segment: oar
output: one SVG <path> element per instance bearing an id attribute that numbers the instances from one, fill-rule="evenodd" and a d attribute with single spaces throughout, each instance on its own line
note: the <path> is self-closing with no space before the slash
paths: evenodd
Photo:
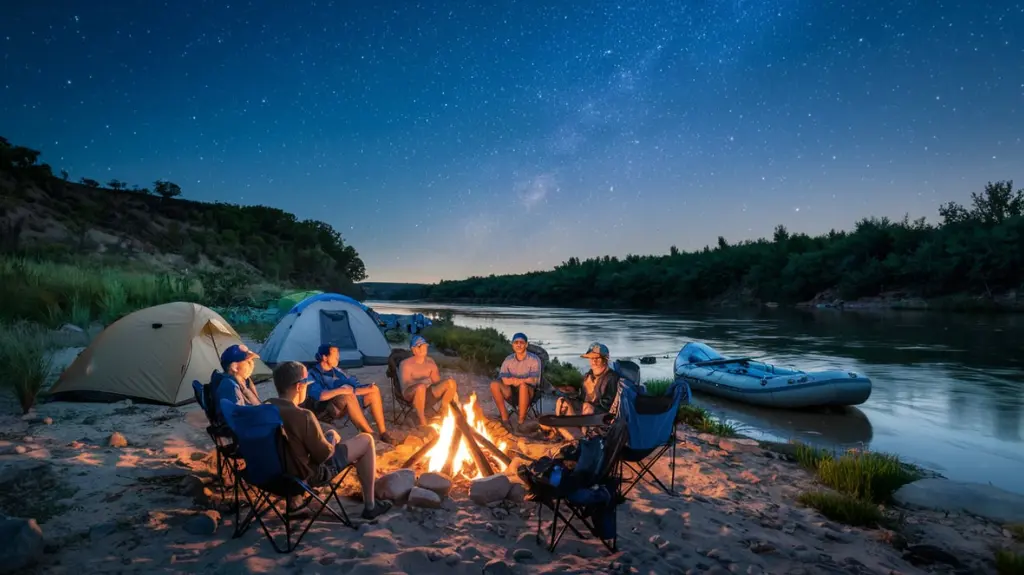
<path id="1" fill-rule="evenodd" d="M 745 357 L 747 358 L 725 358 L 713 360 L 708 360 L 691 363 L 687 365 L 703 367 L 746 362 L 753 361 L 753 358 Z"/>

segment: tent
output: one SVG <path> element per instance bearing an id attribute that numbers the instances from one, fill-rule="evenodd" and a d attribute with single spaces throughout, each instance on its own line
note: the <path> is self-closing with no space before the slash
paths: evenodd
<path id="1" fill-rule="evenodd" d="M 391 349 L 385 337 L 367 311 L 367 307 L 352 298 L 340 294 L 324 293 L 309 297 L 293 307 L 279 322 L 269 336 L 261 351 L 262 358 L 270 365 L 286 361 L 314 362 L 318 346 L 329 343 L 338 347 L 340 352 L 340 366 L 345 367 L 358 367 L 364 365 L 386 365 Z"/>
<path id="2" fill-rule="evenodd" d="M 107 327 L 75 360 L 61 375 L 51 389 L 51 396 L 53 400 L 110 402 L 128 398 L 139 402 L 179 405 L 195 400 L 191 384 L 194 379 L 207 383 L 213 370 L 220 370 L 220 353 L 228 347 L 241 342 L 239 335 L 219 314 L 204 306 L 186 302 L 173 302 L 133 312 Z M 257 359 L 253 379 L 259 381 L 271 377 L 271 370 L 261 361 Z"/>
<path id="3" fill-rule="evenodd" d="M 284 314 L 291 310 L 295 305 L 312 296 L 323 293 L 322 291 L 314 290 L 309 290 L 307 291 L 299 291 L 284 295 L 278 300 L 277 307 L 281 314 Z"/>

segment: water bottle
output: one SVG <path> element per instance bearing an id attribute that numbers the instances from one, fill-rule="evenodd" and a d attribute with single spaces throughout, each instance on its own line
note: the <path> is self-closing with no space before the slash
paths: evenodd
<path id="1" fill-rule="evenodd" d="M 556 488 L 560 483 L 561 478 L 562 474 L 562 467 L 557 465 L 553 467 L 550 477 L 550 484 Z"/>

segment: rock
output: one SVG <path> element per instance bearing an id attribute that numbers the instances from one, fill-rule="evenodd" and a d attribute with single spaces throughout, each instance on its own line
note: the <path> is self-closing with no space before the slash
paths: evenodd
<path id="1" fill-rule="evenodd" d="M 12 518 L 0 517 L 0 573 L 11 573 L 35 564 L 41 557 L 44 551 L 44 542 L 42 532 L 35 519 Z"/>
<path id="2" fill-rule="evenodd" d="M 421 488 L 432 491 L 438 495 L 440 499 L 447 497 L 452 487 L 452 483 L 450 479 L 439 473 L 427 472 L 420 475 L 416 481 L 416 485 Z"/>
<path id="3" fill-rule="evenodd" d="M 1024 523 L 1024 496 L 1016 494 L 985 484 L 953 481 L 940 478 L 926 478 L 905 485 L 894 493 L 893 498 L 897 504 L 908 507 L 917 507 L 955 513 L 965 512 L 1000 524 L 1015 523 Z"/>
<path id="4" fill-rule="evenodd" d="M 511 566 L 505 561 L 501 559 L 492 559 L 484 565 L 483 572 L 484 575 L 512 575 L 514 572 Z"/>
<path id="5" fill-rule="evenodd" d="M 511 501 L 517 503 L 521 503 L 524 501 L 526 494 L 526 489 L 522 484 L 518 483 L 514 483 L 510 488 L 506 498 Z"/>
<path id="6" fill-rule="evenodd" d="M 520 562 L 528 561 L 534 557 L 533 551 L 529 549 L 523 548 L 518 548 L 513 551 L 512 557 L 515 561 Z"/>
<path id="7" fill-rule="evenodd" d="M 116 448 L 124 448 L 128 446 L 127 440 L 123 434 L 119 432 L 114 432 L 109 439 L 109 446 Z"/>
<path id="8" fill-rule="evenodd" d="M 507 476 L 500 474 L 496 474 L 491 476 L 472 480 L 470 487 L 469 497 L 473 502 L 485 506 L 503 500 L 508 494 L 511 488 L 511 483 Z"/>
<path id="9" fill-rule="evenodd" d="M 208 457 L 208 454 L 202 451 L 193 451 L 189 456 L 191 461 L 201 461 Z"/>
<path id="10" fill-rule="evenodd" d="M 194 497 L 201 494 L 205 488 L 205 484 L 201 478 L 195 475 L 189 475 L 184 477 L 179 485 L 179 492 L 184 495 Z"/>
<path id="11" fill-rule="evenodd" d="M 375 488 L 376 496 L 381 499 L 387 499 L 393 501 L 404 501 L 409 495 L 415 484 L 416 475 L 414 471 L 410 469 L 397 469 L 378 478 L 375 483 Z"/>
<path id="12" fill-rule="evenodd" d="M 52 425 L 54 420 L 50 417 L 46 417 L 42 418 L 41 423 L 44 425 Z"/>
<path id="13" fill-rule="evenodd" d="M 188 519 L 184 525 L 184 530 L 189 533 L 194 535 L 207 536 L 213 535 L 216 531 L 220 523 L 220 514 L 214 510 L 206 510 Z"/>
<path id="14" fill-rule="evenodd" d="M 461 560 L 460 555 L 454 552 L 450 552 L 445 556 L 444 561 L 448 566 L 454 566 L 458 564 Z"/>
<path id="15" fill-rule="evenodd" d="M 419 487 L 413 487 L 408 496 L 408 505 L 413 507 L 434 508 L 440 508 L 442 501 L 441 497 L 434 491 Z"/>

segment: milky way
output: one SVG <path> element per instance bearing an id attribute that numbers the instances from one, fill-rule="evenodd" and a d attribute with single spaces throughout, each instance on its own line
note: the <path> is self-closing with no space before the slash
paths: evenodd
<path id="1" fill-rule="evenodd" d="M 77 178 L 114 179 L 147 186 L 160 177 L 172 180 L 192 199 L 271 205 L 332 224 L 361 253 L 373 280 L 431 280 L 549 268 L 569 257 L 698 249 L 721 235 L 732 241 L 767 236 L 777 223 L 807 234 L 848 227 L 864 216 L 934 216 L 939 202 L 964 200 L 990 180 L 1024 178 L 1024 3 L 1017 1 L 919 1 L 737 0 L 674 2 L 499 3 L 503 8 L 460 2 L 313 3 L 79 2 L 65 0 L 5 7 L 0 32 L 4 55 L 0 96 L 0 136 L 43 150 L 43 160 Z"/>

